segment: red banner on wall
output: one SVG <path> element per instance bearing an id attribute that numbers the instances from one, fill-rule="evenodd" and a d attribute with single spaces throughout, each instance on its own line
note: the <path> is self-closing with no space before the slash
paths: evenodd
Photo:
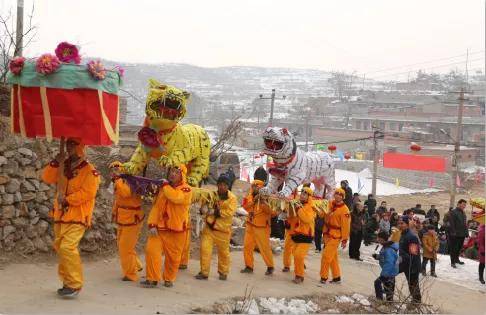
<path id="1" fill-rule="evenodd" d="M 442 172 L 446 172 L 446 158 L 437 156 L 427 156 L 412 154 L 395 153 L 391 152 L 385 152 L 383 159 L 383 164 L 385 168 L 392 168 L 410 170 L 421 171 Z"/>

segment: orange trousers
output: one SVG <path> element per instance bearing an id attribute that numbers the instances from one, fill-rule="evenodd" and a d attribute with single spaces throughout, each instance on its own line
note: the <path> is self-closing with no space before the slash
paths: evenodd
<path id="1" fill-rule="evenodd" d="M 140 222 L 139 224 L 127 226 L 123 226 L 119 225 L 117 229 L 117 242 L 120 260 L 120 263 L 123 275 L 124 276 L 133 281 L 138 281 L 138 271 L 142 268 L 142 264 L 136 252 L 136 244 L 137 244 L 142 225 Z"/>
<path id="2" fill-rule="evenodd" d="M 83 285 L 83 273 L 81 259 L 78 248 L 79 243 L 85 232 L 86 228 L 80 224 L 68 224 L 54 223 L 54 230 L 55 238 L 53 246 L 58 255 L 59 262 L 58 267 L 58 274 L 63 285 L 73 289 L 80 289 Z"/>
<path id="3" fill-rule="evenodd" d="M 228 275 L 230 267 L 230 243 L 231 233 L 224 232 L 212 230 L 207 226 L 205 226 L 201 234 L 200 262 L 201 273 L 206 276 L 209 276 L 212 255 L 213 249 L 213 245 L 216 245 L 218 254 L 218 272 L 224 275 Z"/>
<path id="4" fill-rule="evenodd" d="M 330 268 L 332 273 L 333 279 L 341 276 L 340 268 L 339 264 L 338 255 L 338 248 L 340 244 L 340 239 L 336 239 L 328 237 L 324 237 L 324 241 L 325 245 L 321 258 L 321 266 L 320 275 L 322 279 L 328 279 L 329 271 Z"/>
<path id="5" fill-rule="evenodd" d="M 270 243 L 270 227 L 255 227 L 249 224 L 246 225 L 244 240 L 244 249 L 243 254 L 244 258 L 245 266 L 254 269 L 254 253 L 255 247 L 258 247 L 260 253 L 267 267 L 274 267 L 273 255 Z"/>
<path id="6" fill-rule="evenodd" d="M 292 264 L 292 259 L 294 247 L 295 243 L 291 238 L 290 232 L 289 234 L 288 231 L 285 234 L 284 248 L 283 253 L 283 263 L 284 267 L 290 268 Z"/>
<path id="7" fill-rule="evenodd" d="M 181 258 L 180 265 L 188 265 L 190 256 L 191 235 L 191 231 L 190 226 L 186 232 L 186 236 L 185 243 Z"/>
<path id="8" fill-rule="evenodd" d="M 311 244 L 309 243 L 296 243 L 294 242 L 293 250 L 294 262 L 294 270 L 295 276 L 297 276 L 304 277 L 305 273 L 305 258 L 307 255 L 309 248 Z"/>
<path id="9" fill-rule="evenodd" d="M 174 282 L 176 278 L 181 258 L 185 243 L 186 233 L 184 232 L 158 231 L 158 236 L 149 236 L 146 245 L 146 279 L 152 281 L 161 281 L 161 280 Z M 163 274 L 161 273 L 162 265 L 162 253 L 164 253 L 165 257 Z"/>

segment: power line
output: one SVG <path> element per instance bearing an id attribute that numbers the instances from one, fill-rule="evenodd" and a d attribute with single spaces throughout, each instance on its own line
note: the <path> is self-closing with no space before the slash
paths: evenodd
<path id="1" fill-rule="evenodd" d="M 383 72 L 396 69 L 412 67 L 413 66 L 418 65 L 431 63 L 439 61 L 454 59 L 460 57 L 466 56 L 466 54 L 462 54 L 460 55 L 459 55 L 448 57 L 441 58 L 417 63 L 400 66 L 393 67 L 376 70 L 369 72 L 365 73 L 367 74 L 381 72 Z M 473 55 L 477 54 L 482 53 L 485 51 L 483 50 L 479 51 L 469 53 L 469 55 Z"/>

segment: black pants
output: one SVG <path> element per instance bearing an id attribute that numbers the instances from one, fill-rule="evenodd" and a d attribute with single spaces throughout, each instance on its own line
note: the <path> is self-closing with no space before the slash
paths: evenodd
<path id="1" fill-rule="evenodd" d="M 415 303 L 421 303 L 421 294 L 419 284 L 419 273 L 411 273 L 407 270 L 403 273 L 405 274 L 409 289 L 410 294 L 412 297 L 412 302 Z"/>
<path id="2" fill-rule="evenodd" d="M 362 231 L 354 231 L 350 234 L 349 253 L 349 257 L 352 259 L 359 259 L 360 257 L 360 248 L 363 237 L 363 235 Z"/>
<path id="3" fill-rule="evenodd" d="M 459 262 L 459 257 L 464 243 L 465 237 L 458 237 L 450 236 L 450 248 L 449 250 L 450 254 L 451 264 L 455 264 L 455 263 Z"/>
<path id="4" fill-rule="evenodd" d="M 321 251 L 322 247 L 322 237 L 324 221 L 322 218 L 318 217 L 315 220 L 315 230 L 314 241 L 316 249 L 317 250 Z"/>
<path id="5" fill-rule="evenodd" d="M 479 278 L 480 280 L 484 280 L 484 273 L 485 267 L 485 263 L 480 263 L 479 266 L 478 270 L 479 274 Z"/>
<path id="6" fill-rule="evenodd" d="M 383 300 L 383 294 L 387 295 L 386 296 L 386 300 L 389 301 L 393 301 L 394 292 L 395 288 L 395 277 L 385 277 L 381 276 L 376 279 L 374 283 L 376 299 Z"/>
<path id="7" fill-rule="evenodd" d="M 421 268 L 424 273 L 426 272 L 426 268 L 428 261 L 430 261 L 431 267 L 431 273 L 435 273 L 435 270 L 436 260 L 434 259 L 423 257 L 422 264 Z"/>

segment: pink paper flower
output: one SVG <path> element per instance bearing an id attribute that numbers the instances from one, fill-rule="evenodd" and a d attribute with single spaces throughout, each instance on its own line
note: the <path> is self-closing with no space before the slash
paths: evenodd
<path id="1" fill-rule="evenodd" d="M 42 55 L 37 59 L 36 64 L 36 71 L 42 74 L 46 75 L 54 72 L 59 68 L 61 64 L 59 59 L 54 55 L 48 53 Z"/>
<path id="2" fill-rule="evenodd" d="M 115 69 L 118 73 L 121 78 L 123 78 L 124 77 L 125 69 L 119 65 L 117 65 L 116 64 Z"/>
<path id="3" fill-rule="evenodd" d="M 81 62 L 81 58 L 79 54 L 79 51 L 76 45 L 71 44 L 67 42 L 62 42 L 56 47 L 55 52 L 56 56 L 58 57 L 60 61 L 67 63 L 73 63 L 78 64 Z"/>
<path id="4" fill-rule="evenodd" d="M 92 77 L 96 80 L 101 80 L 105 79 L 106 75 L 106 70 L 100 60 L 91 60 L 87 65 L 88 70 Z"/>
<path id="5" fill-rule="evenodd" d="M 9 65 L 9 69 L 12 74 L 16 75 L 20 75 L 23 69 L 25 61 L 25 58 L 23 57 L 15 57 L 10 61 Z"/>

